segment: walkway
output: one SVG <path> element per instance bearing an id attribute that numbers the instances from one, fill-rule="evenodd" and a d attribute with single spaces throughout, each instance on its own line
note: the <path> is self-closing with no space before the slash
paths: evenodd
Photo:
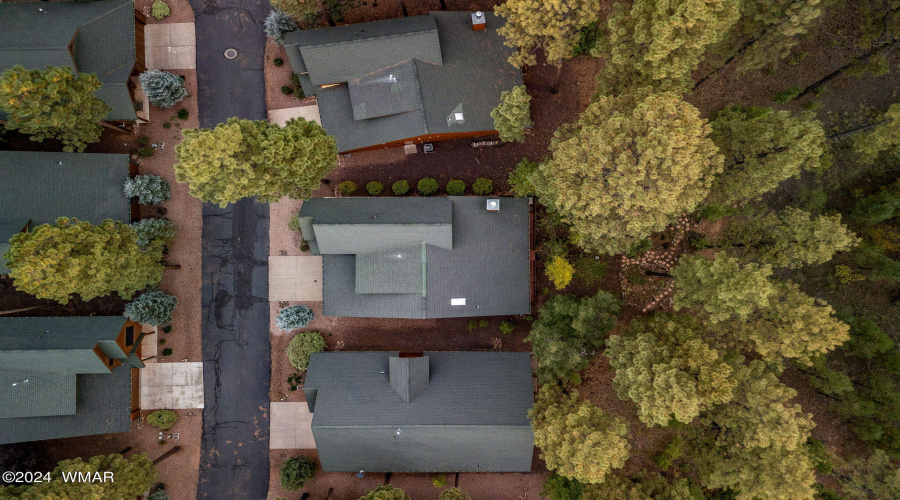
<path id="1" fill-rule="evenodd" d="M 267 294 L 268 206 L 245 199 L 224 209 L 206 203 L 203 210 L 203 346 L 205 401 L 198 497 L 219 500 L 267 498 L 269 475 L 268 421 L 270 369 L 270 346 L 268 338 L 269 307 Z M 263 21 L 270 9 L 268 0 L 190 0 L 196 16 L 197 66 L 200 126 L 212 127 L 232 116 L 266 120 L 263 67 L 264 45 Z M 239 55 L 234 61 L 223 58 L 223 52 L 234 47 Z"/>

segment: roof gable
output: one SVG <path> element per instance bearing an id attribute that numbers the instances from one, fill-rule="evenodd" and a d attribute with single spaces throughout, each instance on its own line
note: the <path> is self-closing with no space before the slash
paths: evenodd
<path id="1" fill-rule="evenodd" d="M 416 73 L 416 65 L 410 60 L 375 71 L 362 77 L 351 80 L 348 85 L 355 120 L 361 120 L 397 114 L 422 109 L 422 105 Z"/>
<path id="2" fill-rule="evenodd" d="M 430 375 L 429 370 L 429 356 L 424 356 L 412 357 L 390 356 L 389 361 L 389 382 L 392 387 L 402 399 L 408 403 L 412 401 L 427 389 L 429 382 Z"/>

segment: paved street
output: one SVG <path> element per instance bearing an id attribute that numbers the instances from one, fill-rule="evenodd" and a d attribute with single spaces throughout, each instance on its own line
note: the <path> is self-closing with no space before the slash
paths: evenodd
<path id="1" fill-rule="evenodd" d="M 267 496 L 269 470 L 268 417 L 270 370 L 270 345 L 268 339 L 267 255 L 268 251 L 268 206 L 249 200 L 243 200 L 224 209 L 211 205 L 203 206 L 203 342 L 205 405 L 198 497 L 219 500 L 239 499 L 258 500 Z M 198 96 L 201 127 L 212 127 L 232 116 L 253 119 L 266 119 L 263 66 L 264 44 L 263 21 L 270 8 L 267 0 L 190 0 L 196 16 Z M 222 55 L 228 47 L 238 50 L 237 59 L 229 60 Z"/>

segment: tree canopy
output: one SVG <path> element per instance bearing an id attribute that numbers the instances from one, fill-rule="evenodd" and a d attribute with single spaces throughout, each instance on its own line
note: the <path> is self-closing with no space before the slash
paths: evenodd
<path id="1" fill-rule="evenodd" d="M 578 500 L 693 500 L 697 498 L 692 493 L 687 479 L 677 479 L 670 483 L 657 473 L 646 473 L 633 478 L 626 477 L 620 474 L 611 474 L 602 485 L 590 485 L 586 487 L 583 496 Z"/>
<path id="2" fill-rule="evenodd" d="M 770 108 L 744 107 L 731 106 L 719 111 L 711 122 L 712 131 L 710 137 L 725 157 L 724 171 L 716 177 L 708 200 L 713 203 L 731 204 L 750 201 L 776 188 L 782 181 L 799 176 L 802 171 L 822 172 L 828 165 L 826 137 L 822 125 L 809 114 L 794 115 L 787 111 L 774 111 Z"/>
<path id="3" fill-rule="evenodd" d="M 30 135 L 32 141 L 42 142 L 46 138 L 61 140 L 64 151 L 71 152 L 76 151 L 81 152 L 90 144 L 100 140 L 102 129 L 100 122 L 106 118 L 111 108 L 96 96 L 95 92 L 101 87 L 101 82 L 96 76 L 89 74 L 73 74 L 71 68 L 47 66 L 45 70 L 28 70 L 18 65 L 3 72 L 0 78 L 0 109 L 7 114 L 6 128 Z"/>
<path id="4" fill-rule="evenodd" d="M 717 323 L 732 319 L 745 320 L 761 307 L 767 307 L 776 293 L 774 285 L 769 281 L 772 271 L 770 266 L 753 264 L 741 265 L 738 260 L 719 252 L 713 261 L 699 255 L 683 256 L 670 272 L 675 278 L 675 289 L 672 303 L 677 310 L 687 307 L 699 309 L 706 313 L 710 322 Z"/>
<path id="5" fill-rule="evenodd" d="M 262 202 L 273 202 L 285 196 L 295 199 L 303 199 L 319 186 L 322 177 L 337 166 L 337 151 L 334 138 L 328 135 L 319 124 L 300 118 L 292 119 L 283 127 L 263 121 L 230 118 L 226 123 L 217 125 L 214 129 L 191 129 L 183 131 L 184 139 L 176 148 L 177 162 L 175 166 L 176 180 L 190 183 L 190 194 L 204 201 L 214 202 L 223 207 L 244 197 L 255 197 Z"/>
<path id="6" fill-rule="evenodd" d="M 158 472 L 145 454 L 133 454 L 127 457 L 116 454 L 95 456 L 85 461 L 81 458 L 61 461 L 51 474 L 51 480 L 47 482 L 38 482 L 28 485 L 0 487 L 0 498 L 13 498 L 25 500 L 99 500 L 136 498 L 145 493 L 158 478 Z M 91 481 L 63 480 L 63 473 L 80 473 L 93 475 L 98 472 L 101 478 L 104 472 L 113 472 L 113 481 Z"/>
<path id="7" fill-rule="evenodd" d="M 566 295 L 555 295 L 540 310 L 538 317 L 525 341 L 532 344 L 532 350 L 537 360 L 537 375 L 542 383 L 554 383 L 560 380 L 570 380 L 576 372 L 586 368 L 595 351 L 603 346 L 607 335 L 615 324 L 621 303 L 613 294 L 601 290 L 596 296 L 579 299 Z"/>
<path id="8" fill-rule="evenodd" d="M 880 154 L 884 152 L 895 155 L 900 155 L 900 103 L 891 105 L 876 123 L 883 122 L 876 126 L 860 133 L 854 138 L 853 147 L 859 161 L 868 164 L 874 163 Z"/>
<path id="9" fill-rule="evenodd" d="M 523 142 L 525 137 L 525 128 L 531 125 L 530 112 L 530 106 L 531 98 L 528 94 L 525 85 L 514 87 L 511 91 L 502 91 L 498 105 L 490 114 L 494 122 L 494 127 L 498 132 L 500 139 L 506 142 Z"/>
<path id="10" fill-rule="evenodd" d="M 561 129 L 551 142 L 552 157 L 531 173 L 531 183 L 544 204 L 553 209 L 569 224 L 578 237 L 579 244 L 588 250 L 611 254 L 627 251 L 655 232 L 663 229 L 683 213 L 692 211 L 707 195 L 714 175 L 722 170 L 722 158 L 707 136 L 710 127 L 700 118 L 698 110 L 673 93 L 654 93 L 647 87 L 634 92 L 614 97 L 600 97 L 586 109 L 574 126 Z"/>
<path id="11" fill-rule="evenodd" d="M 509 0 L 496 7 L 495 12 L 506 19 L 506 24 L 497 30 L 505 39 L 504 44 L 518 50 L 509 59 L 510 64 L 520 67 L 536 64 L 535 50 L 540 47 L 544 49 L 546 60 L 551 64 L 559 66 L 566 59 L 572 56 L 574 48 L 579 39 L 579 31 L 597 20 L 600 15 L 601 0 Z"/>
<path id="12" fill-rule="evenodd" d="M 572 391 L 566 396 L 557 385 L 547 384 L 541 387 L 533 409 L 529 413 L 534 433 L 535 445 L 541 449 L 541 456 L 549 469 L 562 476 L 585 483 L 602 483 L 611 470 L 621 468 L 629 456 L 630 446 L 627 441 L 627 425 L 621 418 L 606 413 L 589 402 L 579 400 L 577 391 Z"/>
<path id="13" fill-rule="evenodd" d="M 736 383 L 732 367 L 725 359 L 725 354 L 704 338 L 705 331 L 699 321 L 686 314 L 657 314 L 647 319 L 635 319 L 624 334 L 611 336 L 604 354 L 608 357 L 615 372 L 613 384 L 620 398 L 633 400 L 638 405 L 638 418 L 648 425 L 667 426 L 673 419 L 688 424 L 708 407 L 731 400 Z"/>
<path id="14" fill-rule="evenodd" d="M 629 9 L 621 3 L 617 3 L 607 21 L 608 27 L 606 35 L 590 53 L 595 56 L 605 57 L 605 68 L 598 76 L 599 92 L 603 94 L 617 94 L 627 89 L 649 85 L 663 91 L 685 92 L 693 86 L 691 74 L 698 66 L 707 47 L 719 42 L 738 18 L 740 0 L 673 0 L 665 2 L 650 0 L 635 0 Z"/>
<path id="15" fill-rule="evenodd" d="M 24 233 L 17 233 L 10 241 L 10 250 L 6 255 L 7 265 L 16 288 L 37 297 L 55 300 L 66 305 L 73 294 L 78 294 L 85 301 L 115 292 L 125 299 L 130 299 L 134 293 L 162 280 L 163 266 L 159 263 L 162 257 L 162 246 L 157 244 L 143 251 L 138 244 L 135 231 L 121 222 L 106 220 L 99 225 L 67 218 L 59 218 L 54 225 L 44 224 Z"/>

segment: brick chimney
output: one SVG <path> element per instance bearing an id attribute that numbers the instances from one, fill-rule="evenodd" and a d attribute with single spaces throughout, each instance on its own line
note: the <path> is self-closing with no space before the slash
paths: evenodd
<path id="1" fill-rule="evenodd" d="M 478 11 L 471 14 L 472 22 L 472 29 L 475 31 L 485 31 L 486 27 L 486 17 L 483 11 Z"/>

